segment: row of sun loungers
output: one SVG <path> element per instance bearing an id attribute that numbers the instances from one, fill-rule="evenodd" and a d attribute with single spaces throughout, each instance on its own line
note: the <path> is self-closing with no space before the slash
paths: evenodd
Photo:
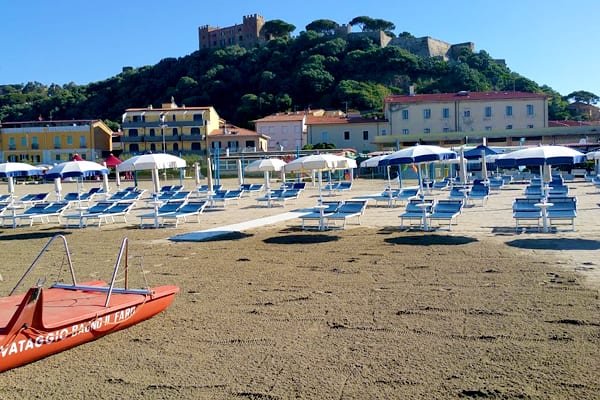
<path id="1" fill-rule="evenodd" d="M 177 227 L 180 222 L 189 222 L 192 218 L 196 218 L 196 222 L 200 222 L 200 215 L 206 207 L 208 202 L 207 200 L 195 200 L 191 201 L 168 201 L 155 212 L 143 214 L 138 216 L 140 219 L 140 227 L 155 226 L 157 219 L 159 226 L 165 226 L 170 225 Z M 145 223 L 145 221 L 150 221 L 149 223 Z"/>
<path id="2" fill-rule="evenodd" d="M 411 222 L 417 221 L 417 227 L 430 229 L 435 221 L 440 227 L 442 223 L 448 223 L 448 230 L 451 230 L 452 224 L 456 222 L 457 217 L 462 213 L 464 202 L 462 199 L 443 199 L 437 200 L 430 198 L 425 199 L 412 199 L 407 203 L 404 213 L 400 214 L 401 224 L 401 229 L 414 227 Z M 408 221 L 408 226 L 405 226 L 405 221 Z"/>
<path id="3" fill-rule="evenodd" d="M 302 224 L 302 229 L 315 229 L 320 230 L 345 229 L 348 220 L 356 218 L 358 224 L 360 224 L 360 217 L 364 214 L 368 200 L 362 199 L 353 199 L 344 201 L 325 201 L 321 204 L 323 208 L 317 207 L 314 211 L 301 216 Z M 316 225 L 311 224 L 316 222 Z"/>

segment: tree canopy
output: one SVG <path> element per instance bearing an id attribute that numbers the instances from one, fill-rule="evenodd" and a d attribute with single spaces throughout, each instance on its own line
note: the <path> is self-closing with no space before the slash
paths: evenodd
<path id="1" fill-rule="evenodd" d="M 384 95 L 408 93 L 409 85 L 415 85 L 419 93 L 457 92 L 461 90 L 479 91 L 514 90 L 549 94 L 549 119 L 573 118 L 573 111 L 567 110 L 568 100 L 579 100 L 591 103 L 599 101 L 597 95 L 584 91 L 574 92 L 566 99 L 547 86 L 542 87 L 497 62 L 486 51 L 473 52 L 466 48 L 455 61 L 419 56 L 392 45 L 382 48 L 367 37 L 349 38 L 344 35 L 331 34 L 338 24 L 329 20 L 317 20 L 306 26 L 307 30 L 294 37 L 288 35 L 296 27 L 283 21 L 275 20 L 266 24 L 267 30 L 274 38 L 259 46 L 244 48 L 236 45 L 218 49 L 203 49 L 180 58 L 165 58 L 155 65 L 128 69 L 105 80 L 80 86 L 73 83 L 46 86 L 38 82 L 0 86 L 0 121 L 33 121 L 40 116 L 45 119 L 100 119 L 117 124 L 126 108 L 158 106 L 174 97 L 178 104 L 190 106 L 214 106 L 222 117 L 238 126 L 251 127 L 253 120 L 275 112 L 295 111 L 309 108 L 343 109 L 350 108 L 381 115 Z M 350 22 L 368 29 L 392 28 L 393 24 L 365 17 L 357 17 Z M 410 33 L 401 33 L 406 38 Z"/>

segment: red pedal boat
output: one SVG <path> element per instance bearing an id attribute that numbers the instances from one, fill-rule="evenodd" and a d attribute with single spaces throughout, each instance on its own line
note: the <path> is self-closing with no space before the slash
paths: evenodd
<path id="1" fill-rule="evenodd" d="M 115 266 L 110 284 L 102 281 L 77 282 L 65 237 L 58 234 L 49 241 L 7 297 L 0 298 L 0 372 L 5 371 L 99 338 L 110 333 L 123 329 L 150 318 L 164 310 L 172 303 L 174 296 L 180 289 L 176 286 L 163 286 L 141 289 L 128 288 L 127 246 L 127 237 L 123 240 Z M 34 268 L 48 247 L 58 238 L 63 242 L 72 283 L 55 283 L 44 289 L 40 283 L 30 288 L 25 294 L 13 294 Z M 124 287 L 115 287 L 119 266 L 124 258 Z"/>

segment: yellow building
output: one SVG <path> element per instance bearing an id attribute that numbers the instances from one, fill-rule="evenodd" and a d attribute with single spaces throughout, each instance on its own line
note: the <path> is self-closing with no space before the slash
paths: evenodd
<path id="1" fill-rule="evenodd" d="M 266 137 L 244 130 L 244 135 L 237 135 L 239 129 L 228 130 L 224 121 L 219 116 L 213 107 L 193 107 L 179 106 L 173 102 L 162 104 L 161 108 L 131 108 L 126 110 L 122 117 L 122 132 L 121 141 L 123 153 L 137 154 L 149 152 L 164 152 L 174 154 L 188 154 L 192 153 L 206 155 L 206 149 L 227 148 L 232 152 L 253 151 L 266 149 Z M 237 138 L 243 136 L 243 140 Z"/>
<path id="2" fill-rule="evenodd" d="M 112 151 L 112 130 L 100 120 L 42 121 L 14 122 L 1 122 L 0 127 L 0 145 L 1 157 L 3 161 L 22 162 L 37 164 L 41 163 L 50 164 L 70 160 L 75 154 L 79 154 L 82 158 L 93 161 Z"/>

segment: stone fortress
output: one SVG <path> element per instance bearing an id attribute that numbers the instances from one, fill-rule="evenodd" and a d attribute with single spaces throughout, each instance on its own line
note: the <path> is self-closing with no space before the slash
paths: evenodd
<path id="1" fill-rule="evenodd" d="M 352 40 L 364 37 L 369 37 L 382 48 L 390 45 L 402 48 L 413 54 L 423 57 L 433 57 L 448 60 L 456 60 L 460 54 L 461 50 L 465 48 L 474 51 L 474 43 L 470 42 L 452 44 L 426 36 L 419 38 L 404 36 L 394 38 L 382 31 L 372 32 L 351 32 L 351 26 L 343 23 L 334 35 Z M 266 22 L 263 16 L 256 14 L 244 15 L 242 23 L 222 28 L 203 25 L 198 28 L 199 49 L 208 49 L 221 48 L 233 45 L 249 48 L 264 43 L 271 39 L 262 33 L 262 29 Z"/>

